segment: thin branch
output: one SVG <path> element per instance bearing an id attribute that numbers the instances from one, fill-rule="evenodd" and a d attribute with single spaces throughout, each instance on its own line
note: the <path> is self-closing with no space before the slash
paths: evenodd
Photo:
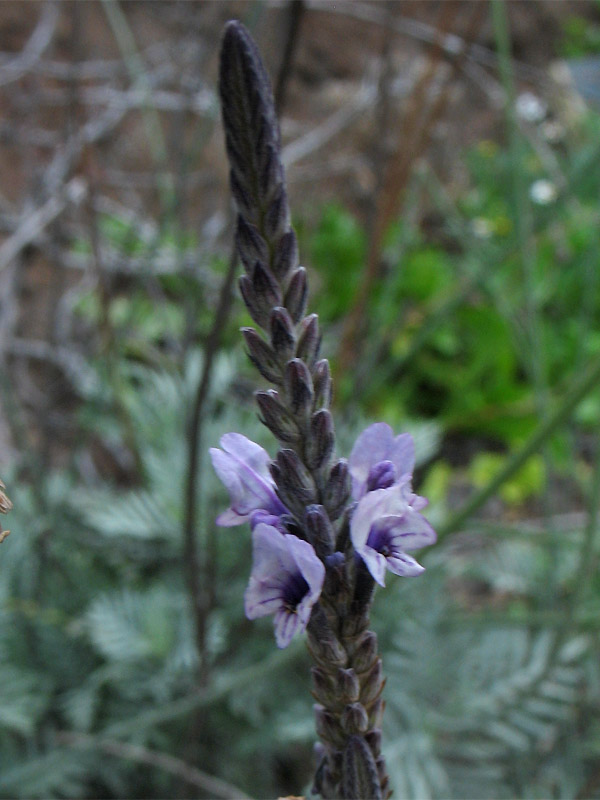
<path id="1" fill-rule="evenodd" d="M 437 38 L 437 30 L 434 26 L 422 21 L 403 16 L 399 16 L 390 23 L 385 14 L 380 11 L 381 6 L 359 2 L 334 4 L 326 0 L 307 0 L 308 10 L 329 13 L 336 13 L 381 26 L 391 25 L 397 34 L 407 36 L 426 44 L 433 44 Z M 498 58 L 494 50 L 475 42 L 468 43 L 456 33 L 447 33 L 441 43 L 444 53 L 453 58 L 467 47 L 466 55 L 468 59 L 486 66 L 496 68 Z M 514 68 L 520 78 L 544 84 L 549 80 L 547 71 L 515 59 Z M 273 2 L 272 5 L 279 6 L 281 2 Z M 482 5 L 486 5 L 482 0 L 478 0 Z"/>
<path id="2" fill-rule="evenodd" d="M 226 675 L 221 676 L 210 685 L 195 692 L 139 714 L 138 716 L 110 724 L 106 729 L 106 733 L 112 736 L 126 736 L 136 731 L 145 729 L 179 719 L 199 710 L 216 704 L 233 692 L 237 692 L 254 683 L 266 680 L 274 680 L 274 674 L 281 669 L 288 669 L 295 660 L 306 653 L 301 640 L 296 640 L 284 651 L 276 650 L 263 659 Z"/>
<path id="3" fill-rule="evenodd" d="M 526 461 L 544 445 L 550 435 L 567 420 L 584 397 L 600 383 L 600 358 L 593 360 L 590 368 L 574 382 L 571 389 L 557 407 L 535 430 L 520 449 L 507 459 L 504 466 L 485 488 L 476 493 L 443 525 L 438 528 L 438 540 L 457 530 L 497 492 L 499 488 L 521 468 Z"/>
<path id="4" fill-rule="evenodd" d="M 185 762 L 171 755 L 140 746 L 108 738 L 102 738 L 79 732 L 65 731 L 57 731 L 57 739 L 60 744 L 73 748 L 86 750 L 91 749 L 99 750 L 108 755 L 118 758 L 132 761 L 165 771 L 183 780 L 190 785 L 206 793 L 211 797 L 227 800 L 250 800 L 249 796 L 237 787 L 221 779 L 208 774 Z"/>
<path id="5" fill-rule="evenodd" d="M 54 35 L 59 15 L 59 4 L 55 2 L 47 2 L 42 5 L 42 9 L 38 23 L 28 41 L 17 56 L 2 65 L 2 73 L 0 77 L 0 87 L 17 80 L 32 69 L 35 64 L 40 58 L 51 42 Z"/>
<path id="6" fill-rule="evenodd" d="M 303 136 L 283 148 L 282 155 L 282 161 L 286 167 L 299 161 L 308 155 L 323 147 L 332 139 L 374 104 L 377 96 L 377 86 L 374 81 L 363 85 L 356 93 L 351 102 L 331 115 L 323 124 L 312 129 Z"/>
<path id="7" fill-rule="evenodd" d="M 280 66 L 274 93 L 276 112 L 280 114 L 286 98 L 286 92 L 291 72 L 291 67 L 298 44 L 300 26 L 305 8 L 304 0 L 290 0 L 289 7 L 289 20 L 286 41 L 284 47 L 282 61 Z"/>
<path id="8" fill-rule="evenodd" d="M 85 183 L 80 178 L 73 178 L 60 193 L 51 197 L 40 207 L 34 211 L 28 210 L 24 213 L 16 230 L 0 247 L 0 271 L 7 267 L 24 248 L 35 240 L 63 211 L 70 203 L 79 204 L 87 190 Z"/>
<path id="9" fill-rule="evenodd" d="M 234 250 L 230 258 L 227 272 L 223 282 L 213 324 L 205 345 L 203 368 L 187 428 L 187 458 L 186 481 L 184 493 L 184 518 L 183 529 L 184 551 L 184 568 L 191 597 L 197 647 L 200 655 L 202 675 L 206 676 L 206 607 L 205 587 L 201 585 L 201 567 L 196 540 L 197 514 L 197 490 L 200 467 L 199 452 L 200 448 L 202 415 L 210 386 L 215 356 L 220 347 L 223 332 L 232 302 L 232 291 L 237 265 L 237 257 Z"/>

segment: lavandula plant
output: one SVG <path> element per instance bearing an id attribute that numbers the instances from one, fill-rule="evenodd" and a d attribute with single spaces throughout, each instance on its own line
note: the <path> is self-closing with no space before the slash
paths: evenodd
<path id="1" fill-rule="evenodd" d="M 235 20 L 226 25 L 221 51 L 220 92 L 232 191 L 237 207 L 236 245 L 244 270 L 240 283 L 241 295 L 257 328 L 242 329 L 250 360 L 273 388 L 255 393 L 261 419 L 277 439 L 280 447 L 273 461 L 265 450 L 239 433 L 226 434 L 211 452 L 214 468 L 230 493 L 231 505 L 216 521 L 228 527 L 249 521 L 253 539 L 253 565 L 244 605 L 249 619 L 273 614 L 277 646 L 286 647 L 294 635 L 306 629 L 312 661 L 312 688 L 320 746 L 313 791 L 324 798 L 383 798 L 389 794 L 389 782 L 381 749 L 382 691 L 385 683 L 375 634 L 369 630 L 369 612 L 376 582 L 383 585 L 386 569 L 403 576 L 416 576 L 424 570 L 407 552 L 435 542 L 435 532 L 419 512 L 427 502 L 412 492 L 413 442 L 409 434 L 395 435 L 385 423 L 372 424 L 359 437 L 348 460 L 336 458 L 334 426 L 331 413 L 332 383 L 328 361 L 319 357 L 321 338 L 316 314 L 306 314 L 308 276 L 299 264 L 297 242 L 291 223 L 280 153 L 280 136 L 269 79 L 254 41 L 244 26 Z"/>

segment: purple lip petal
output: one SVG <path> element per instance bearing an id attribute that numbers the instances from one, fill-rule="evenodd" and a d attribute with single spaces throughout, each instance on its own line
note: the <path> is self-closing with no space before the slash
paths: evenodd
<path id="1" fill-rule="evenodd" d="M 355 547 L 358 551 L 367 541 L 372 526 L 375 521 L 388 516 L 400 516 L 405 513 L 408 507 L 400 487 L 394 486 L 387 489 L 380 489 L 366 494 L 359 502 L 351 521 L 351 536 Z"/>
<path id="2" fill-rule="evenodd" d="M 350 524 L 351 537 L 356 552 L 363 560 L 376 582 L 383 586 L 386 569 L 403 576 L 417 576 L 423 572 L 424 568 L 404 552 L 429 545 L 436 541 L 436 534 L 426 519 L 407 503 L 409 497 L 404 484 L 396 484 L 391 487 L 368 492 L 358 503 Z"/>
<path id="3" fill-rule="evenodd" d="M 286 647 L 295 634 L 304 630 L 308 622 L 312 607 L 319 598 L 326 570 L 309 543 L 289 534 L 283 534 L 273 526 L 260 522 L 253 529 L 253 568 L 245 595 L 245 607 L 247 618 L 252 619 L 273 614 L 276 640 L 279 647 Z"/>
<path id="4" fill-rule="evenodd" d="M 400 552 L 393 556 L 390 556 L 387 560 L 387 568 L 394 573 L 400 576 L 407 577 L 415 577 L 423 573 L 425 570 L 415 559 L 405 553 Z"/>
<path id="5" fill-rule="evenodd" d="M 385 586 L 385 573 L 387 565 L 387 559 L 380 553 L 370 547 L 366 546 L 359 552 L 368 569 L 375 581 L 381 586 Z"/>

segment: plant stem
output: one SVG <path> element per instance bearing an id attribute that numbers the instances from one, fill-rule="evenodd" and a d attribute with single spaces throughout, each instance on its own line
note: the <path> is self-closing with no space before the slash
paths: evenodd
<path id="1" fill-rule="evenodd" d="M 234 250 L 230 258 L 228 268 L 220 292 L 219 300 L 212 327 L 205 344 L 203 369 L 198 385 L 187 428 L 187 441 L 188 445 L 186 479 L 184 491 L 183 555 L 184 559 L 184 571 L 190 594 L 195 627 L 196 643 L 201 661 L 200 672 L 203 679 L 207 678 L 206 651 L 206 633 L 207 599 L 205 582 L 197 545 L 197 491 L 200 469 L 199 453 L 200 449 L 202 416 L 211 382 L 215 356 L 220 346 L 222 334 L 227 320 L 232 300 L 232 289 L 237 267 L 237 257 Z"/>
<path id="2" fill-rule="evenodd" d="M 525 443 L 521 449 L 508 458 L 504 466 L 488 485 L 475 494 L 443 525 L 438 528 L 438 540 L 442 539 L 448 534 L 460 528 L 472 515 L 476 511 L 482 507 L 512 475 L 520 469 L 530 456 L 536 452 L 542 447 L 549 437 L 560 425 L 565 422 L 580 402 L 600 381 L 600 356 L 592 361 L 591 367 L 577 380 L 559 405 L 536 429 Z"/>

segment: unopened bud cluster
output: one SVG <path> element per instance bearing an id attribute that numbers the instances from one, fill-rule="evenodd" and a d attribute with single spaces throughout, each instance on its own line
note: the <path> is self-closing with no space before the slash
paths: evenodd
<path id="1" fill-rule="evenodd" d="M 302 496 L 309 496 L 308 503 L 322 502 L 328 512 L 324 490 L 330 478 L 335 439 L 333 421 L 329 408 L 331 400 L 331 377 L 327 359 L 318 360 L 321 340 L 317 314 L 305 315 L 308 295 L 306 270 L 299 265 L 297 239 L 291 225 L 283 168 L 280 158 L 280 135 L 274 108 L 269 80 L 253 40 L 242 25 L 233 21 L 226 28 L 221 56 L 220 86 L 231 187 L 237 206 L 236 247 L 245 271 L 238 285 L 250 315 L 262 333 L 251 327 L 242 329 L 249 357 L 263 377 L 276 387 L 256 394 L 262 421 L 289 451 L 284 466 L 274 465 L 275 481 L 282 497 L 297 488 Z M 293 463 L 294 453 L 311 473 L 314 485 L 308 487 L 305 480 L 293 481 L 302 471 Z M 338 508 L 349 500 L 350 484 L 346 474 L 343 488 L 336 493 L 346 494 L 343 500 L 336 498 Z M 338 465 L 336 475 L 343 478 Z"/>
<path id="2" fill-rule="evenodd" d="M 280 138 L 268 76 L 250 34 L 238 21 L 227 24 L 221 53 L 220 89 L 232 191 L 237 206 L 236 247 L 245 271 L 238 286 L 255 326 L 242 329 L 249 358 L 272 387 L 255 393 L 260 418 L 280 443 L 274 460 L 259 446 L 236 432 L 221 437 L 221 449 L 211 448 L 212 463 L 231 494 L 231 507 L 216 518 L 219 524 L 229 526 L 249 522 L 252 528 L 254 561 L 244 604 L 249 619 L 273 614 L 277 645 L 285 648 L 294 635 L 306 629 L 313 660 L 312 681 L 319 746 L 314 791 L 324 798 L 382 798 L 388 795 L 388 779 L 381 751 L 382 692 L 385 684 L 375 634 L 368 630 L 369 611 L 376 582 L 383 585 L 386 569 L 400 575 L 417 575 L 424 570 L 406 551 L 433 543 L 436 535 L 419 511 L 426 503 L 410 489 L 415 450 L 408 434 L 397 436 L 383 422 L 371 426 L 360 435 L 348 460 L 335 458 L 335 432 L 331 413 L 332 383 L 328 360 L 319 358 L 321 339 L 317 314 L 307 314 L 307 274 L 298 261 L 297 239 L 291 225 L 280 152 Z"/>

